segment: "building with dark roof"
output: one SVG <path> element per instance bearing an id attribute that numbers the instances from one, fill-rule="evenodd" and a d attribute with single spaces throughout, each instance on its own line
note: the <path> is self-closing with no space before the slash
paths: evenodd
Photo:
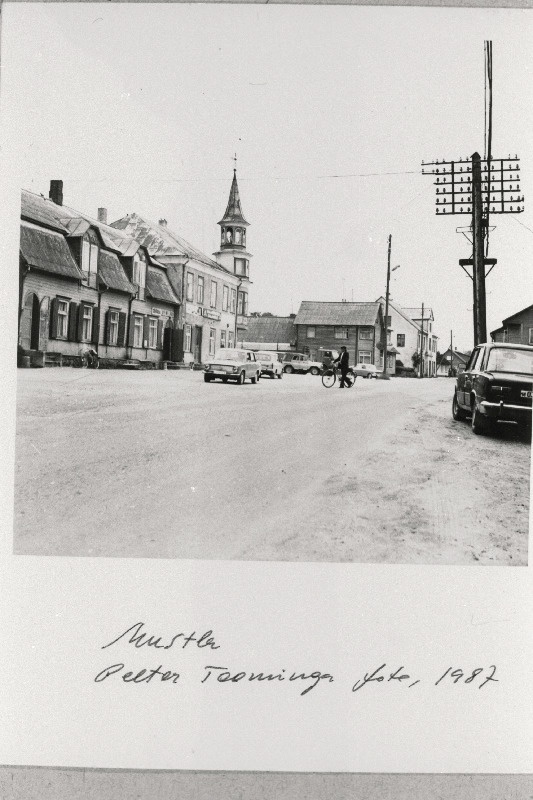
<path id="1" fill-rule="evenodd" d="M 246 327 L 238 344 L 244 348 L 256 350 L 287 351 L 296 348 L 296 330 L 293 317 L 266 316 L 258 317 L 248 317 Z"/>
<path id="2" fill-rule="evenodd" d="M 502 326 L 492 331 L 491 336 L 492 341 L 497 342 L 506 342 L 520 344 L 533 345 L 533 304 L 517 312 L 502 321 Z"/>
<path id="3" fill-rule="evenodd" d="M 321 360 L 321 349 L 332 349 L 339 350 L 342 345 L 346 346 L 351 364 L 360 363 L 379 364 L 382 359 L 384 332 L 383 305 L 379 302 L 325 302 L 303 301 L 294 321 L 296 332 L 296 351 L 309 353 L 311 360 Z M 388 367 L 393 371 L 395 354 L 389 351 Z"/>
<path id="4" fill-rule="evenodd" d="M 179 341 L 176 335 L 180 301 L 167 276 L 166 267 L 151 256 L 144 246 L 125 234 L 107 225 L 103 213 L 95 220 L 63 204 L 63 186 L 61 181 L 52 181 L 49 198 L 23 190 L 21 209 L 19 346 L 20 357 L 27 356 L 35 366 L 48 363 L 81 364 L 89 350 L 97 351 L 102 364 L 122 362 L 158 364 L 165 360 L 180 359 Z"/>

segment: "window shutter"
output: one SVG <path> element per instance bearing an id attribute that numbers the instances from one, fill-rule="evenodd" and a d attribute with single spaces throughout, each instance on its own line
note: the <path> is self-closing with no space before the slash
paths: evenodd
<path id="1" fill-rule="evenodd" d="M 91 340 L 95 345 L 99 345 L 100 323 L 100 309 L 97 305 L 93 307 L 92 332 Z"/>
<path id="2" fill-rule="evenodd" d="M 79 323 L 79 319 L 82 320 L 82 313 L 78 314 L 78 309 L 80 308 L 77 303 L 73 302 L 69 303 L 68 316 L 68 339 L 71 341 L 81 341 L 81 327 Z"/>
<path id="3" fill-rule="evenodd" d="M 184 332 L 182 328 L 172 330 L 171 360 L 178 362 L 183 361 L 184 357 Z"/>
<path id="4" fill-rule="evenodd" d="M 149 317 L 145 315 L 143 319 L 143 348 L 148 347 L 149 335 Z"/>
<path id="5" fill-rule="evenodd" d="M 127 342 L 128 346 L 132 347 L 134 343 L 134 316 L 132 313 L 129 318 L 129 324 L 128 337 Z"/>
<path id="6" fill-rule="evenodd" d="M 158 350 L 163 348 L 163 337 L 164 323 L 162 319 L 159 319 L 157 325 L 158 325 L 157 330 L 157 346 Z"/>
<path id="7" fill-rule="evenodd" d="M 57 338 L 58 308 L 58 301 L 57 297 L 53 297 L 51 301 L 50 327 L 50 338 L 55 339 Z"/>
<path id="8" fill-rule="evenodd" d="M 110 310 L 108 309 L 104 316 L 104 343 L 109 346 L 110 343 Z"/>
<path id="9" fill-rule="evenodd" d="M 126 339 L 126 330 L 127 314 L 123 312 L 119 313 L 118 327 L 118 331 L 117 346 L 124 346 Z"/>

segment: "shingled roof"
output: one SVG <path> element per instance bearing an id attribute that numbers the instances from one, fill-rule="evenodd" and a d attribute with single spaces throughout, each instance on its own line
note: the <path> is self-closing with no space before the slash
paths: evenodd
<path id="1" fill-rule="evenodd" d="M 52 230 L 43 229 L 33 224 L 22 221 L 20 236 L 20 251 L 23 258 L 29 266 L 51 273 L 79 280 L 83 277 L 71 253 L 63 233 Z"/>
<path id="2" fill-rule="evenodd" d="M 268 343 L 290 343 L 296 339 L 296 332 L 294 326 L 294 319 L 289 317 L 248 317 L 246 320 L 246 333 L 245 337 L 246 341 L 259 343 L 263 342 Z"/>
<path id="3" fill-rule="evenodd" d="M 381 303 L 377 302 L 325 302 L 303 301 L 294 321 L 296 325 L 325 325 L 348 326 L 374 326 L 379 319 Z"/>
<path id="4" fill-rule="evenodd" d="M 65 233 L 69 232 L 57 213 L 58 206 L 52 201 L 47 199 L 42 195 L 33 193 L 26 190 L 22 190 L 21 195 L 21 218 Z"/>
<path id="5" fill-rule="evenodd" d="M 123 268 L 116 254 L 100 249 L 98 256 L 98 273 L 99 277 L 108 288 L 134 295 L 136 290 L 127 278 Z"/>
<path id="6" fill-rule="evenodd" d="M 235 223 L 243 225 L 248 225 L 249 223 L 244 218 L 241 205 L 239 192 L 236 175 L 236 169 L 234 173 L 228 202 L 225 213 L 222 219 L 218 224 L 226 224 Z"/>
<path id="7" fill-rule="evenodd" d="M 166 273 L 160 270 L 148 267 L 147 271 L 146 286 L 147 294 L 154 299 L 175 304 L 179 303 L 178 299 L 174 293 L 169 282 Z"/>

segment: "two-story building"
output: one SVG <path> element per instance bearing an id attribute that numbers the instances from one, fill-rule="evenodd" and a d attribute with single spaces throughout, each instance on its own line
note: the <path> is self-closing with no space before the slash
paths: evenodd
<path id="1" fill-rule="evenodd" d="M 112 227 L 142 244 L 150 255 L 165 266 L 171 286 L 182 302 L 179 326 L 182 333 L 182 360 L 186 363 L 206 363 L 218 348 L 234 347 L 245 332 L 250 280 L 250 254 L 246 248 L 246 235 L 248 223 L 243 216 L 235 169 L 226 211 L 220 222 L 220 249 L 210 258 L 170 229 L 166 220 L 162 219 L 156 224 L 133 212 L 112 223 Z"/>
<path id="2" fill-rule="evenodd" d="M 402 311 L 410 317 L 418 326 L 420 330 L 417 345 L 417 352 L 422 354 L 422 360 L 419 369 L 422 377 L 436 377 L 437 373 L 437 360 L 438 338 L 434 332 L 433 328 L 434 324 L 434 316 L 432 308 L 425 307 L 403 307 Z"/>
<path id="3" fill-rule="evenodd" d="M 346 346 L 351 364 L 362 363 L 377 364 L 382 363 L 383 337 L 383 308 L 381 302 L 325 302 L 303 301 L 294 321 L 296 332 L 296 351 L 308 353 L 312 360 L 321 360 L 321 348 L 339 350 L 342 345 Z M 388 352 L 392 356 L 391 369 L 395 368 L 393 362 L 394 353 Z"/>
<path id="4" fill-rule="evenodd" d="M 497 342 L 506 342 L 520 344 L 533 345 L 533 304 L 519 311 L 502 321 L 502 326 L 492 331 L 491 336 L 492 341 Z"/>
<path id="5" fill-rule="evenodd" d="M 169 352 L 171 337 L 164 331 L 173 329 L 178 320 L 180 303 L 168 279 L 165 266 L 158 262 L 136 241 L 111 229 L 104 220 L 105 210 L 99 209 L 99 219 L 93 219 L 63 204 L 63 181 L 53 180 L 50 186 L 49 198 L 23 190 L 21 207 L 19 349 L 21 357 L 28 356 L 32 365 L 81 363 L 89 348 L 98 352 L 102 364 L 130 360 L 155 366 L 172 356 Z"/>

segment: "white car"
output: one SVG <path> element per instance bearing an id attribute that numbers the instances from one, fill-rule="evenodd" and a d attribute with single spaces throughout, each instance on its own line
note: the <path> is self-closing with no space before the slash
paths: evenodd
<path id="1" fill-rule="evenodd" d="M 283 371 L 288 374 L 295 373 L 301 373 L 305 374 L 309 373 L 313 375 L 319 375 L 322 371 L 322 363 L 311 361 L 306 354 L 290 352 L 285 354 L 282 365 L 283 367 Z"/>
<path id="2" fill-rule="evenodd" d="M 261 367 L 261 375 L 268 375 L 273 378 L 281 379 L 283 374 L 283 369 L 277 353 L 265 351 L 260 351 L 255 353 L 256 359 L 259 363 Z"/>
<path id="3" fill-rule="evenodd" d="M 210 382 L 219 377 L 225 384 L 231 380 L 243 385 L 247 377 L 250 378 L 251 384 L 256 384 L 259 380 L 261 372 L 261 366 L 256 360 L 254 351 L 230 348 L 226 348 L 218 351 L 205 366 L 204 377 L 204 382 Z"/>
<path id="4" fill-rule="evenodd" d="M 375 365 L 371 364 L 363 363 L 359 363 L 353 367 L 353 371 L 356 376 L 361 376 L 365 378 L 377 378 L 378 372 L 379 372 Z"/>

